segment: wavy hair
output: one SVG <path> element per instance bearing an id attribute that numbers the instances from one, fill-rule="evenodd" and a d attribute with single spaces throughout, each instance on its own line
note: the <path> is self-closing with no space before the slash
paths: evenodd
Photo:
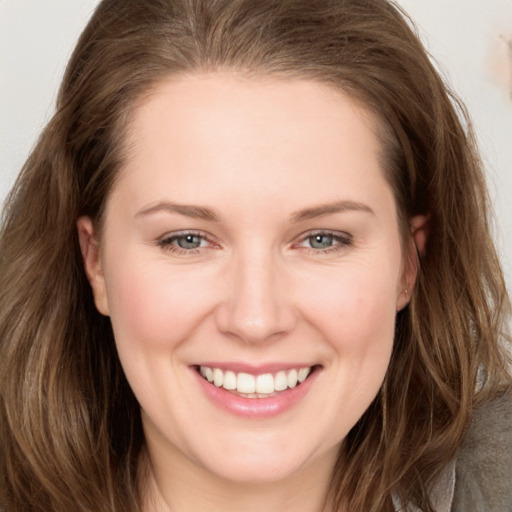
<path id="1" fill-rule="evenodd" d="M 350 432 L 334 472 L 330 487 L 336 507 L 345 499 L 350 511 L 380 512 L 392 509 L 392 494 L 426 512 L 433 511 L 427 495 L 431 485 L 459 448 L 475 404 L 496 395 L 510 380 L 505 344 L 511 342 L 505 328 L 511 306 L 490 234 L 488 200 L 483 173 L 467 113 L 436 71 L 404 12 L 385 0 L 102 0 L 82 34 L 64 75 L 55 113 L 32 152 L 6 202 L 0 238 L 0 506 L 10 512 L 138 512 L 145 481 L 139 462 L 145 450 L 139 408 L 119 364 L 109 320 L 96 311 L 81 259 L 76 230 L 77 217 L 88 214 L 99 226 L 105 202 L 128 152 L 127 135 L 133 111 L 160 81 L 174 74 L 233 70 L 239 73 L 316 80 L 341 89 L 375 113 L 381 123 L 384 170 L 394 193 L 405 238 L 409 219 L 420 213 L 429 217 L 426 251 L 420 256 L 420 274 L 409 306 L 397 314 L 395 347 L 385 380 L 374 402 Z"/>

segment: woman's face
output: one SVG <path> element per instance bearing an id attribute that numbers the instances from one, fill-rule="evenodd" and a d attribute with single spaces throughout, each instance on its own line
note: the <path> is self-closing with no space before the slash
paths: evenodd
<path id="1" fill-rule="evenodd" d="M 226 73 L 180 77 L 161 84 L 134 113 L 127 160 L 107 204 L 99 253 L 90 221 L 84 217 L 78 222 L 85 262 L 98 309 L 111 318 L 119 355 L 129 382 L 139 402 L 150 453 L 158 466 L 171 461 L 184 470 L 200 471 L 233 481 L 274 481 L 313 468 L 331 468 L 343 440 L 374 399 L 383 380 L 392 350 L 396 311 L 407 304 L 406 288 L 414 279 L 414 271 L 405 267 L 394 196 L 383 174 L 374 118 L 340 91 L 306 80 L 248 79 Z"/>

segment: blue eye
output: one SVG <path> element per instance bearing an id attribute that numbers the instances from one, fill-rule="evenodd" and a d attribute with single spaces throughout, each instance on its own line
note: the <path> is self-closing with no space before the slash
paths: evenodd
<path id="1" fill-rule="evenodd" d="M 158 245 L 167 251 L 186 254 L 187 253 L 192 253 L 200 249 L 209 245 L 208 239 L 203 235 L 199 233 L 185 232 L 168 235 L 157 241 Z"/>
<path id="2" fill-rule="evenodd" d="M 199 236 L 191 234 L 186 235 L 174 237 L 173 241 L 179 248 L 187 250 L 199 248 L 203 242 L 203 238 Z"/>
<path id="3" fill-rule="evenodd" d="M 336 243 L 335 236 L 328 234 L 318 234 L 308 237 L 307 239 L 310 245 L 314 249 L 327 249 L 332 246 Z"/>
<path id="4" fill-rule="evenodd" d="M 303 248 L 310 251 L 312 253 L 326 253 L 340 251 L 349 247 L 352 243 L 352 236 L 343 232 L 330 232 L 318 231 L 304 235 L 298 245 Z"/>

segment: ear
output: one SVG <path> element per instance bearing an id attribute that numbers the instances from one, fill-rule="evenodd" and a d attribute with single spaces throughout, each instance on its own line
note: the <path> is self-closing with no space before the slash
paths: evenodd
<path id="1" fill-rule="evenodd" d="M 89 217 L 84 216 L 79 218 L 77 222 L 78 237 L 84 265 L 84 269 L 92 289 L 95 303 L 97 310 L 102 314 L 108 316 L 109 312 L 105 281 L 102 268 L 99 244 L 95 236 L 93 222 Z"/>
<path id="2" fill-rule="evenodd" d="M 426 250 L 426 244 L 428 236 L 428 225 L 430 217 L 429 215 L 418 215 L 413 217 L 410 221 L 410 231 L 412 236 L 415 243 L 417 252 L 420 257 L 424 257 Z"/>
<path id="3" fill-rule="evenodd" d="M 404 265 L 401 283 L 401 289 L 398 296 L 397 303 L 397 311 L 399 311 L 409 304 L 415 285 L 420 264 L 421 257 L 425 255 L 427 238 L 428 238 L 428 227 L 429 215 L 417 215 L 412 218 L 409 223 L 410 231 L 410 235 L 406 243 L 404 258 Z"/>

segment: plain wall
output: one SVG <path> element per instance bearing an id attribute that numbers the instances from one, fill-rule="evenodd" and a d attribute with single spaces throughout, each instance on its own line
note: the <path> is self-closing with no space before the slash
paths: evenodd
<path id="1" fill-rule="evenodd" d="M 497 221 L 496 238 L 509 284 L 512 283 L 512 164 L 512 0 L 399 0 L 400 4 L 409 12 L 419 27 L 423 41 L 438 63 L 442 72 L 466 103 L 473 118 L 487 168 L 490 193 L 494 202 Z M 0 0 L 0 203 L 2 202 L 42 128 L 51 115 L 59 82 L 77 37 L 98 2 L 94 0 Z"/>

